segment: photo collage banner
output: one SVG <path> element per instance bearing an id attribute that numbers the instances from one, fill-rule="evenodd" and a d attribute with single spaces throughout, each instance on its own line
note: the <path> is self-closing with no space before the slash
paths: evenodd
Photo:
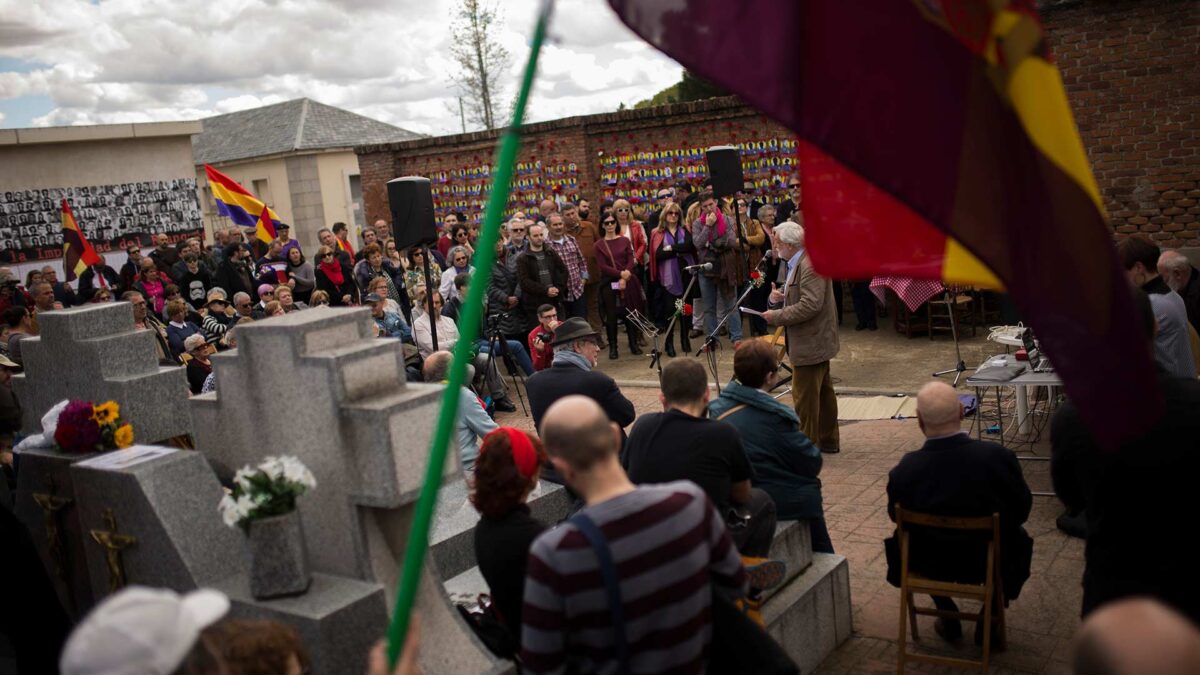
<path id="1" fill-rule="evenodd" d="M 153 234 L 167 234 L 172 241 L 202 235 L 203 230 L 194 177 L 166 181 L 151 181 L 80 187 L 19 190 L 0 192 L 0 263 L 18 263 L 54 259 L 62 257 L 61 200 L 66 199 L 83 234 L 99 253 L 123 249 L 130 241 L 147 247 Z"/>
<path id="2" fill-rule="evenodd" d="M 601 160 L 601 180 L 604 198 L 625 198 L 635 204 L 645 201 L 653 201 L 657 190 L 675 185 L 682 178 L 697 186 L 708 176 L 706 151 L 710 145 L 686 147 L 660 148 L 655 144 L 651 149 L 602 155 Z M 743 171 L 744 181 L 753 185 L 755 194 L 770 201 L 782 201 L 788 198 L 786 185 L 788 177 L 794 172 L 796 159 L 796 140 L 789 138 L 769 138 L 727 144 L 739 149 Z"/>

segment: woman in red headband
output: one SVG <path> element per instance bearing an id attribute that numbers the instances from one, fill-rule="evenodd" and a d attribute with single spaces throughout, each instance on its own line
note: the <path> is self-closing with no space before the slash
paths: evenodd
<path id="1" fill-rule="evenodd" d="M 482 516 L 475 529 L 474 542 L 478 566 L 490 589 L 496 612 L 510 633 L 507 646 L 514 654 L 519 649 L 523 587 L 529 550 L 533 542 L 548 526 L 532 517 L 526 501 L 537 485 L 540 467 L 545 457 L 541 442 L 533 435 L 512 427 L 500 427 L 485 436 L 476 462 L 471 501 Z"/>

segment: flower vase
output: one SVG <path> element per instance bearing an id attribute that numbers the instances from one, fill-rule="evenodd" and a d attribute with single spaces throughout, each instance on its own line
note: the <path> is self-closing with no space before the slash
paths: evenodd
<path id="1" fill-rule="evenodd" d="M 302 594 L 307 590 L 311 582 L 311 575 L 302 523 L 298 511 L 294 510 L 285 514 L 252 520 L 249 525 L 248 534 L 250 558 L 250 589 L 253 597 L 260 600 Z"/>

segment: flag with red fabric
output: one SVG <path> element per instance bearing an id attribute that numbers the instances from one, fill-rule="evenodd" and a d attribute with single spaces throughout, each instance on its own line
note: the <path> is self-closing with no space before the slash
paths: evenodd
<path id="1" fill-rule="evenodd" d="M 839 0 L 835 2 L 758 0 L 685 0 L 675 3 L 609 0 L 624 22 L 645 39 L 695 73 L 736 94 L 797 133 L 806 244 L 817 272 L 839 279 L 892 275 L 1006 288 L 1064 380 L 1067 391 L 1098 437 L 1112 443 L 1138 433 L 1160 407 L 1145 336 L 1136 321 L 1129 285 L 1117 263 L 1106 215 L 1033 0 Z"/>
<path id="2" fill-rule="evenodd" d="M 90 244 L 79 227 L 68 202 L 63 198 L 61 206 L 61 213 L 63 244 L 63 268 L 66 281 L 74 281 L 90 266 L 103 263 L 103 259 Z"/>

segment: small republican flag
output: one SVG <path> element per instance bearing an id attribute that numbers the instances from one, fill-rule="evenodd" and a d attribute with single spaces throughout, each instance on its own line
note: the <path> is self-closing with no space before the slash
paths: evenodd
<path id="1" fill-rule="evenodd" d="M 63 267 L 66 281 L 73 281 L 89 267 L 103 262 L 103 258 L 96 252 L 87 240 L 80 229 L 66 200 L 63 199 L 61 208 L 63 247 Z"/>

